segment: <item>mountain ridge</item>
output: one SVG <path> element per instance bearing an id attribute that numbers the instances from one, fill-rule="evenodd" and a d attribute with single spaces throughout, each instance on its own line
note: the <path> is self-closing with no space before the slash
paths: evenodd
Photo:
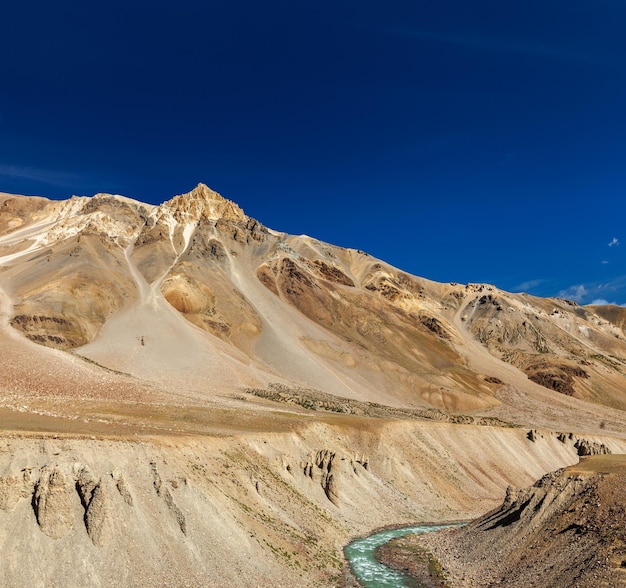
<path id="1" fill-rule="evenodd" d="M 398 407 L 433 407 L 449 411 L 498 411 L 506 385 L 534 395 L 538 386 L 560 394 L 625 410 L 626 406 L 621 389 L 626 368 L 626 339 L 621 312 L 580 307 L 571 302 L 509 293 L 487 284 L 438 283 L 409 274 L 357 250 L 334 246 L 304 235 L 293 236 L 268 229 L 203 183 L 155 207 L 121 196 L 103 194 L 60 201 L 5 195 L 0 196 L 0 282 L 13 303 L 11 326 L 39 344 L 74 351 L 112 369 L 151 379 L 178 379 L 197 389 L 209 378 L 214 388 L 264 387 L 274 381 L 314 388 L 345 398 L 373 401 Z"/>

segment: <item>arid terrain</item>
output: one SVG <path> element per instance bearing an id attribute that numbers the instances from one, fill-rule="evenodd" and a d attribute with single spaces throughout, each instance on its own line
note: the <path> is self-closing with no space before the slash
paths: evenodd
<path id="1" fill-rule="evenodd" d="M 342 548 L 351 538 L 382 526 L 425 521 L 468 520 L 521 498 L 507 487 L 526 488 L 550 472 L 577 464 L 581 455 L 599 452 L 626 453 L 626 308 L 579 306 L 570 301 L 507 293 L 487 284 L 441 284 L 407 274 L 362 252 L 275 231 L 250 218 L 235 204 L 201 185 L 156 207 L 107 193 L 58 201 L 0 193 L 0 586 L 340 586 L 346 573 Z M 606 476 L 597 482 L 597 492 L 605 492 Z M 559 475 L 590 477 L 578 472 Z"/>
<path id="2" fill-rule="evenodd" d="M 575 586 L 592 588 L 626 586 L 626 455 L 596 455 L 584 458 L 581 463 L 546 475 L 531 487 L 523 489 L 509 488 L 500 507 L 463 528 L 407 539 L 400 545 L 392 546 L 384 556 L 392 563 L 397 555 L 395 549 L 414 553 L 422 549 L 433 554 L 443 566 L 439 575 L 446 580 L 442 586 L 476 587 L 507 586 L 515 587 L 540 586 L 552 587 Z"/>

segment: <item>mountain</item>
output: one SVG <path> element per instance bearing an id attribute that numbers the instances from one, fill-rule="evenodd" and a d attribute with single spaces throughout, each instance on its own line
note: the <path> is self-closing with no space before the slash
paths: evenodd
<path id="1" fill-rule="evenodd" d="M 208 389 L 260 388 L 274 382 L 319 390 L 339 397 L 405 408 L 433 408 L 457 412 L 498 409 L 510 388 L 525 394 L 537 394 L 537 385 L 567 396 L 625 409 L 626 341 L 623 310 L 616 307 L 580 307 L 571 301 L 511 294 L 486 284 L 441 284 L 407 274 L 362 252 L 333 246 L 306 236 L 292 236 L 268 229 L 203 184 L 156 207 L 122 197 L 102 194 L 59 201 L 3 195 L 0 199 L 0 282 L 10 302 L 10 324 L 32 341 L 78 354 L 109 368 L 153 381 L 182 381 L 202 395 Z"/>
<path id="2" fill-rule="evenodd" d="M 508 485 L 526 486 L 549 471 L 577 463 L 580 449 L 559 439 L 574 438 L 583 446 L 626 452 L 626 316 L 619 306 L 580 306 L 566 300 L 508 293 L 488 284 L 444 284 L 413 276 L 363 252 L 271 230 L 247 215 L 236 205 L 203 184 L 156 207 L 109 193 L 57 201 L 0 193 L 0 521 L 0 585 L 147 585 L 190 586 L 280 585 L 336 586 L 349 576 L 340 551 L 350 537 L 384 525 L 472 518 L 498 505 Z"/>

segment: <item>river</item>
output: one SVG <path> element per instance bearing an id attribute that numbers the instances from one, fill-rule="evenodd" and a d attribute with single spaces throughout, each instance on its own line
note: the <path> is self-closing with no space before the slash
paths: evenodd
<path id="1" fill-rule="evenodd" d="M 419 525 L 381 531 L 352 542 L 344 548 L 344 552 L 356 578 L 364 588 L 419 588 L 420 584 L 403 572 L 391 568 L 377 561 L 375 557 L 375 552 L 377 548 L 396 538 L 411 534 L 420 534 L 435 531 L 457 525 L 444 524 L 442 525 Z"/>

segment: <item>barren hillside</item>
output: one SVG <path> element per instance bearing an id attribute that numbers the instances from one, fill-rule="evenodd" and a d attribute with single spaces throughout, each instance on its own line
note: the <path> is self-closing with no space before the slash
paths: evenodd
<path id="1" fill-rule="evenodd" d="M 626 456 L 600 455 L 586 458 L 581 463 L 546 475 L 533 486 L 522 489 L 509 487 L 502 506 L 465 527 L 412 539 L 412 543 L 432 550 L 442 563 L 450 585 L 484 587 L 505 585 L 514 588 L 579 586 L 592 588 L 626 586 L 626 536 L 624 532 L 626 521 L 625 499 L 626 477 Z"/>
<path id="2" fill-rule="evenodd" d="M 441 284 L 411 276 L 361 252 L 336 247 L 305 236 L 295 237 L 269 230 L 204 185 L 154 208 L 119 196 L 75 197 L 64 203 L 4 195 L 0 204 L 1 281 L 9 324 L 34 342 L 83 355 L 109 368 L 161 383 L 173 378 L 205 396 L 208 380 L 215 391 L 278 381 L 314 388 L 338 396 L 404 407 L 433 407 L 454 411 L 489 410 L 502 404 L 498 392 L 511 386 L 532 397 L 544 388 L 565 396 L 623 409 L 626 405 L 622 389 L 626 359 L 626 340 L 620 313 L 606 309 L 582 308 L 569 301 L 508 294 L 488 285 Z"/>
<path id="3" fill-rule="evenodd" d="M 353 536 L 383 525 L 473 518 L 498 505 L 509 485 L 523 487 L 552 470 L 577 463 L 581 446 L 602 445 L 619 454 L 626 450 L 626 337 L 622 312 L 612 307 L 580 307 L 569 301 L 512 294 L 481 284 L 443 284 L 412 276 L 362 252 L 268 229 L 205 185 L 156 207 L 107 193 L 61 201 L 0 194 L 0 521 L 1 584 L 9 586 L 159 585 L 178 586 L 332 586 L 341 584 L 343 545 Z"/>

